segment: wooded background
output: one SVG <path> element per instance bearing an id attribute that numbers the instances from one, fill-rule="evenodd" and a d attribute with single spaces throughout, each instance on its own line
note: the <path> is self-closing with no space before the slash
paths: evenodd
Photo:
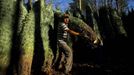
<path id="1" fill-rule="evenodd" d="M 56 34 L 56 25 L 59 21 L 56 16 L 53 15 L 57 13 L 62 13 L 59 9 L 53 10 L 52 3 L 46 4 L 47 3 L 43 0 L 39 0 L 35 2 L 32 2 L 32 0 L 28 0 L 28 4 L 24 4 L 24 0 L 0 0 L 0 75 L 43 75 L 48 74 L 46 75 L 51 75 L 53 71 L 52 72 L 53 61 L 57 55 L 55 55 L 53 51 L 57 50 L 55 45 L 55 38 L 53 34 Z M 85 43 L 82 38 L 77 38 L 79 39 L 75 42 L 71 42 L 73 43 L 72 49 L 73 47 L 74 53 L 74 62 L 76 66 L 74 65 L 73 71 L 76 71 L 72 74 L 76 75 L 91 74 L 91 69 L 85 69 L 88 71 L 79 73 L 80 70 L 82 69 L 80 65 L 82 64 L 95 65 L 99 65 L 102 70 L 100 70 L 96 72 L 96 68 L 92 70 L 94 75 L 94 73 L 98 73 L 99 74 L 100 72 L 109 73 L 109 68 L 111 74 L 126 75 L 132 72 L 131 59 L 132 61 L 132 50 L 133 48 L 130 43 L 133 39 L 132 38 L 131 39 L 133 30 L 132 28 L 134 16 L 134 9 L 128 10 L 127 5 L 128 7 L 127 0 L 74 0 L 74 3 L 70 3 L 70 8 L 66 12 L 70 14 L 73 17 L 77 18 L 76 20 L 72 21 L 72 24 L 78 24 L 79 22 L 85 24 L 89 25 L 95 32 L 101 41 L 102 45 L 96 48 L 91 48 L 89 44 Z"/>

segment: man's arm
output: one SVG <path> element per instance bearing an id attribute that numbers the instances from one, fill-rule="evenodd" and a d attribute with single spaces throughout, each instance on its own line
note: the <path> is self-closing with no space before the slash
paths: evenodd
<path id="1" fill-rule="evenodd" d="M 68 29 L 67 32 L 71 34 L 76 36 L 81 34 L 72 30 Z"/>
<path id="2" fill-rule="evenodd" d="M 67 26 L 68 25 L 65 25 L 64 23 L 61 25 L 64 31 L 66 31 L 71 34 L 76 36 L 80 34 L 79 33 L 69 29 Z"/>

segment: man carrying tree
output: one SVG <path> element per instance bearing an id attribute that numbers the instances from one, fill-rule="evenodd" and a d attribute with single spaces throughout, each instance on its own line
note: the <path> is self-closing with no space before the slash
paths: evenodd
<path id="1" fill-rule="evenodd" d="M 73 54 L 72 49 L 68 46 L 67 42 L 68 36 L 68 34 L 75 35 L 76 36 L 81 34 L 79 33 L 74 31 L 68 28 L 69 20 L 69 14 L 64 14 L 63 17 L 63 21 L 58 25 L 57 38 L 58 45 L 59 49 L 59 53 L 60 51 L 62 55 L 62 52 L 64 56 L 61 56 L 62 59 L 63 57 L 63 61 L 64 62 L 60 61 L 62 63 L 58 64 L 63 66 L 63 68 L 62 68 L 64 73 L 67 74 L 71 71 L 73 62 Z"/>

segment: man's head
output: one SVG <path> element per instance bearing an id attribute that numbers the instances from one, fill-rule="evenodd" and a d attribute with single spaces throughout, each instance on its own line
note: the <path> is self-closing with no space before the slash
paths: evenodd
<path id="1" fill-rule="evenodd" d="M 68 24 L 69 22 L 69 14 L 64 14 L 63 16 L 63 20 L 65 24 Z"/>

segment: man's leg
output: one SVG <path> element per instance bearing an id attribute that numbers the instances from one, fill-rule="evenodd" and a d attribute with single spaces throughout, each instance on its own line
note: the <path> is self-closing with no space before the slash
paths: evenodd
<path id="1" fill-rule="evenodd" d="M 65 66 L 64 64 L 65 68 L 65 73 L 67 73 L 71 71 L 73 62 L 73 56 L 72 49 L 67 45 L 65 41 L 60 41 L 60 45 L 63 49 L 63 53 L 65 54 L 65 60 L 64 58 Z"/>
<path id="2" fill-rule="evenodd" d="M 65 56 L 63 53 L 63 48 L 60 47 L 59 50 L 59 62 L 58 60 L 59 64 L 58 69 L 61 69 L 59 70 L 63 69 L 63 65 Z"/>

